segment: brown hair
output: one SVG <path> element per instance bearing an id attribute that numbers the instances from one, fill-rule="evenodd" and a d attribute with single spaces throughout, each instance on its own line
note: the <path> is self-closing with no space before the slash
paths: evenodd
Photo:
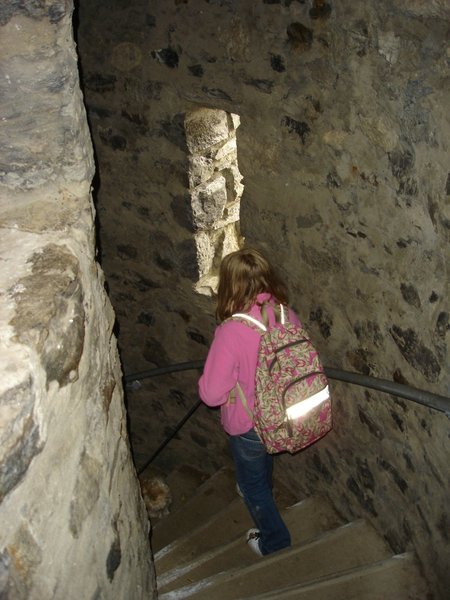
<path id="1" fill-rule="evenodd" d="M 220 267 L 218 291 L 218 300 L 216 314 L 219 320 L 223 320 L 231 316 L 234 312 L 248 310 L 255 301 L 258 293 L 267 292 L 273 295 L 277 301 L 284 304 L 288 304 L 288 295 L 286 286 L 278 277 L 270 263 L 261 253 L 254 249 L 248 248 L 236 251 L 225 256 L 222 261 Z"/>

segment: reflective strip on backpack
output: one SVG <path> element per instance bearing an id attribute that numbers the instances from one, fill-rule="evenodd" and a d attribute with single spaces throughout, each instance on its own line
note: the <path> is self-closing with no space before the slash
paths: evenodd
<path id="1" fill-rule="evenodd" d="M 245 313 L 234 313 L 231 317 L 238 317 L 243 318 L 251 322 L 263 330 L 264 332 L 267 331 L 267 327 L 257 319 Z M 280 323 L 285 326 L 286 320 L 285 307 L 281 304 L 279 305 L 280 309 L 281 317 Z M 263 304 L 265 309 L 266 303 Z"/>
<path id="2" fill-rule="evenodd" d="M 231 316 L 233 317 L 238 317 L 243 318 L 251 322 L 263 330 L 264 332 L 267 331 L 267 327 L 265 325 L 255 318 L 247 314 L 243 313 L 236 313 Z"/>
<path id="3" fill-rule="evenodd" d="M 311 410 L 319 405 L 330 397 L 329 391 L 329 387 L 328 385 L 318 392 L 307 398 L 297 403 L 292 405 L 286 409 L 286 414 L 288 418 L 292 420 L 300 417 L 305 415 Z"/>

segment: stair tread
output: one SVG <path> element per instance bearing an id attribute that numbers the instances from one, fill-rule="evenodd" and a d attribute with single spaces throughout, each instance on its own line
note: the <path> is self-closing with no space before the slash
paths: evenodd
<path id="1" fill-rule="evenodd" d="M 288 587 L 256 595 L 246 596 L 246 600 L 300 600 L 304 598 L 310 600 L 384 600 L 394 598 L 398 600 L 424 600 L 427 596 L 427 587 L 419 572 L 413 555 L 407 553 L 399 555 L 395 555 L 374 563 L 351 569 L 339 574 L 333 574 L 302 584 Z"/>
<path id="2" fill-rule="evenodd" d="M 155 564 L 160 589 L 173 589 L 176 579 L 180 585 L 203 577 L 208 573 L 208 563 L 216 564 L 219 560 L 222 567 L 226 563 L 228 568 L 233 568 L 236 564 L 244 566 L 253 562 L 255 555 L 249 551 L 244 541 L 244 535 L 251 521 L 244 503 L 238 498 L 209 521 L 195 531 L 165 548 L 155 555 Z M 293 544 L 303 543 L 316 537 L 320 534 L 342 524 L 341 520 L 325 497 L 319 496 L 313 498 L 309 498 L 281 511 L 286 524 L 290 530 Z"/>
<path id="3" fill-rule="evenodd" d="M 210 475 L 189 465 L 183 464 L 178 466 L 168 474 L 165 480 L 171 491 L 172 498 L 171 515 L 182 509 L 195 493 L 198 488 L 210 477 Z"/>
<path id="4" fill-rule="evenodd" d="M 296 545 L 261 559 L 252 554 L 241 539 L 234 544 L 230 544 L 225 554 L 216 558 L 212 565 L 216 572 L 200 580 L 175 590 L 164 592 L 159 595 L 160 600 L 166 600 L 186 598 L 216 598 L 233 600 L 265 592 L 275 579 L 275 584 L 280 588 L 280 581 L 290 581 L 297 584 L 326 575 L 383 559 L 391 555 L 391 551 L 385 542 L 366 521 L 360 520 L 339 527 L 331 531 L 322 534 L 312 542 Z M 245 552 L 252 557 L 249 565 Z M 322 561 L 324 556 L 328 557 L 326 561 Z"/>
<path id="5" fill-rule="evenodd" d="M 191 561 L 202 554 L 211 550 L 215 547 L 240 535 L 244 531 L 252 526 L 251 518 L 243 501 L 236 494 L 236 498 L 223 509 L 193 531 L 189 532 L 163 548 L 154 555 L 155 565 L 157 575 Z"/>
<path id="6" fill-rule="evenodd" d="M 173 500 L 169 516 L 153 522 L 152 542 L 153 552 L 157 553 L 162 548 L 200 526 L 211 516 L 237 497 L 236 487 L 233 470 L 226 466 L 210 476 L 186 465 L 182 465 L 164 478 L 170 489 Z M 285 507 L 295 502 L 295 497 L 285 484 L 275 479 L 274 484 L 274 496 L 278 506 Z M 206 495 L 210 500 L 205 500 Z"/>
<path id="7" fill-rule="evenodd" d="M 157 522 L 152 529 L 152 537 L 151 541 L 153 552 L 156 553 L 162 548 L 174 540 L 200 525 L 235 498 L 236 494 L 233 471 L 225 466 L 214 474 L 198 487 L 194 495 L 180 508 L 172 513 L 167 517 Z"/>
<path id="8" fill-rule="evenodd" d="M 183 464 L 165 479 L 177 501 L 170 516 L 157 522 L 153 529 L 152 541 L 160 600 L 180 600 L 184 598 L 228 600 L 286 600 L 291 599 L 328 600 L 423 600 L 428 597 L 427 585 L 420 573 L 414 556 L 410 554 L 394 555 L 386 543 L 370 524 L 363 520 L 345 524 L 324 496 L 311 497 L 292 505 L 292 493 L 276 481 L 275 494 L 279 506 L 290 506 L 281 511 L 292 536 L 292 547 L 262 558 L 255 555 L 245 544 L 244 534 L 251 522 L 243 501 L 236 494 L 234 475 L 232 469 L 225 467 L 210 477 Z"/>

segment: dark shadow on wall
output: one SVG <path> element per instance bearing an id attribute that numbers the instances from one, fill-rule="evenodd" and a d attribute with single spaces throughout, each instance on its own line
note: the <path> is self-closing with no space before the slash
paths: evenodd
<path id="1" fill-rule="evenodd" d="M 99 218 L 98 217 L 98 200 L 101 184 L 101 175 L 95 146 L 93 140 L 93 129 L 90 112 L 85 99 L 85 89 L 83 67 L 82 62 L 79 55 L 78 44 L 79 18 L 79 3 L 74 0 L 74 8 L 72 20 L 73 34 L 77 50 L 78 58 L 79 86 L 82 92 L 88 125 L 91 135 L 93 154 L 95 169 L 94 175 L 91 183 L 92 195 L 95 211 L 94 223 L 96 240 L 96 257 L 101 265 L 102 253 L 102 243 Z M 108 286 L 106 282 L 105 287 L 108 293 Z"/>

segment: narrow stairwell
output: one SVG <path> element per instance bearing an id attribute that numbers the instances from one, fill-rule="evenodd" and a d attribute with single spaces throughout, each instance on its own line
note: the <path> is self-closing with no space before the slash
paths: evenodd
<path id="1" fill-rule="evenodd" d="M 174 502 L 172 513 L 154 524 L 152 532 L 152 541 L 160 600 L 175 600 L 189 598 L 214 600 L 263 599 L 269 600 L 293 598 L 313 600 L 426 600 L 427 589 L 411 554 L 394 555 L 385 541 L 368 522 L 360 519 L 346 524 L 336 513 L 327 499 L 319 496 L 297 502 L 290 492 L 276 481 L 274 491 L 279 507 L 287 507 L 282 510 L 283 517 L 291 533 L 292 547 L 262 558 L 256 556 L 245 544 L 245 533 L 252 523 L 242 500 L 237 494 L 232 470 L 223 468 L 202 483 L 189 477 L 189 467 L 181 467 L 169 477 L 177 489 L 173 490 Z M 177 503 L 177 495 L 185 500 Z"/>

